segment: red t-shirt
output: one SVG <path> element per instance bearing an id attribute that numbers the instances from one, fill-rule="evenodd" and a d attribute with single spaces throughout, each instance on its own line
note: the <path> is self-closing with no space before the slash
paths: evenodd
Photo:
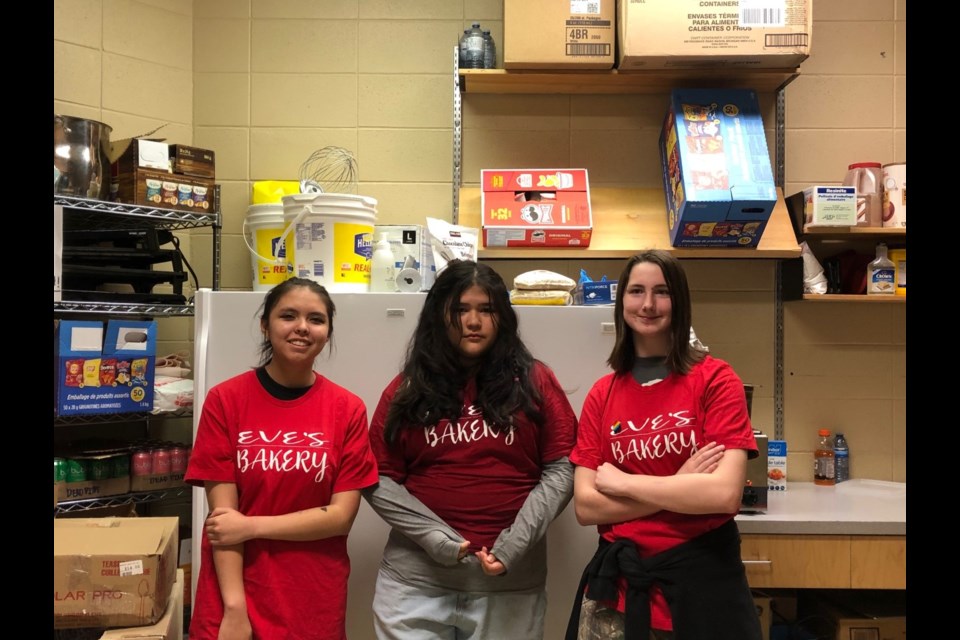
<path id="1" fill-rule="evenodd" d="M 205 400 L 185 480 L 200 487 L 206 481 L 236 483 L 239 497 L 238 509 L 247 516 L 280 515 L 329 504 L 334 493 L 357 490 L 377 483 L 377 466 L 369 445 L 365 405 L 357 396 L 317 374 L 313 387 L 299 398 L 285 401 L 272 397 L 261 385 L 252 370 L 213 387 Z M 309 638 L 317 640 L 344 640 L 347 585 L 350 568 L 345 535 L 307 542 L 255 539 L 245 542 L 243 578 L 249 616 L 255 638 Z M 190 629 L 190 639 L 216 639 L 223 611 L 211 548 L 205 535 L 201 547 L 201 563 Z"/>
<path id="2" fill-rule="evenodd" d="M 515 416 L 515 429 L 486 423 L 478 406 L 473 405 L 477 389 L 472 381 L 466 386 L 461 417 L 454 424 L 445 419 L 430 427 L 401 428 L 393 445 L 388 447 L 383 438 L 383 430 L 389 405 L 402 379 L 399 375 L 386 387 L 371 422 L 370 433 L 371 444 L 377 458 L 380 473 L 405 486 L 408 491 L 471 543 L 470 551 L 492 547 L 502 530 L 511 525 L 529 493 L 540 480 L 543 464 L 569 455 L 575 440 L 576 417 L 563 390 L 552 371 L 540 362 L 532 370 L 534 383 L 542 397 L 541 410 L 545 417 L 544 427 L 539 427 L 523 415 Z"/>
<path id="3" fill-rule="evenodd" d="M 727 449 L 747 449 L 754 456 L 757 449 L 748 415 L 743 384 L 731 367 L 721 360 L 708 356 L 684 375 L 671 374 L 658 383 L 646 386 L 637 383 L 631 374 L 617 376 L 610 374 L 596 382 L 584 401 L 575 448 L 570 458 L 576 465 L 594 469 L 604 462 L 610 462 L 629 473 L 663 476 L 673 475 L 697 448 L 713 440 Z M 599 525 L 598 532 L 605 539 L 627 538 L 634 541 L 642 558 L 659 553 L 716 528 L 732 518 L 731 514 L 684 514 L 662 510 L 649 516 L 622 523 Z M 660 629 L 672 629 L 669 610 L 660 589 L 654 586 L 651 601 L 653 627 Z M 624 593 L 621 589 L 619 607 L 622 612 Z"/>

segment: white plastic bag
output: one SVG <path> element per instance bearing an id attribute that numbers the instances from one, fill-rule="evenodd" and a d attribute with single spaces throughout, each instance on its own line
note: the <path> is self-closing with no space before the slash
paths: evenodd
<path id="1" fill-rule="evenodd" d="M 451 260 L 464 260 L 477 261 L 479 229 L 455 225 L 442 220 L 428 217 L 426 220 L 433 252 L 436 272 L 438 276 Z"/>

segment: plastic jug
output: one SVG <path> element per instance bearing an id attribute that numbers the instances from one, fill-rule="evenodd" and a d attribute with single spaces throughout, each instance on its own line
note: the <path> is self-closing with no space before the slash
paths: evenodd
<path id="1" fill-rule="evenodd" d="M 857 227 L 883 227 L 882 204 L 882 164 L 875 162 L 863 162 L 848 165 L 848 171 L 842 183 L 846 186 L 853 186 L 857 188 Z"/>

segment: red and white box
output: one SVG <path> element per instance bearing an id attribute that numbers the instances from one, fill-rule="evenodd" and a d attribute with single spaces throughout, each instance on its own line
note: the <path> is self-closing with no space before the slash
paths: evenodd
<path id="1" fill-rule="evenodd" d="M 485 247 L 560 247 L 589 248 L 593 228 L 588 175 L 587 169 L 515 169 L 493 170 L 481 170 L 481 211 L 483 243 Z"/>

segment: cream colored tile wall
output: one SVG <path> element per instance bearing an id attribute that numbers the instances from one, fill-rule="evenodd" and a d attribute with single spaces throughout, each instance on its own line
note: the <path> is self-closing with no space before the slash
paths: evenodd
<path id="1" fill-rule="evenodd" d="M 78 115 L 121 121 L 127 135 L 165 118 L 185 127 L 183 140 L 216 150 L 223 201 L 222 287 L 228 289 L 250 289 L 250 258 L 240 235 L 253 180 L 297 179 L 299 166 L 315 148 L 338 144 L 354 151 L 359 161 L 359 192 L 379 198 L 379 221 L 397 223 L 452 216 L 452 54 L 459 34 L 475 19 L 492 30 L 502 59 L 502 2 L 495 0 L 424 0 L 402 3 L 381 0 L 202 0 L 165 11 L 161 2 L 66 0 L 55 3 L 55 109 L 67 104 Z M 811 448 L 817 427 L 844 428 L 851 442 L 854 476 L 905 481 L 905 306 L 791 302 L 784 305 L 785 430 L 790 446 L 790 473 L 795 480 L 812 480 Z M 786 194 L 815 183 L 840 183 L 849 162 L 906 160 L 905 0 L 814 1 L 813 53 L 786 92 Z M 660 186 L 656 139 L 667 96 L 504 96 L 467 94 L 463 101 L 464 184 L 477 184 L 481 166 L 587 166 L 594 186 Z M 695 328 L 715 354 L 732 362 L 744 380 L 758 385 L 754 398 L 754 423 L 773 435 L 774 266 L 770 261 L 688 261 L 696 304 Z M 159 97 L 148 90 L 146 78 L 158 73 L 169 82 L 182 77 L 181 55 L 150 40 L 104 33 L 123 16 L 158 19 L 164 28 L 179 33 L 179 15 L 193 31 L 192 88 Z M 620 262 L 514 261 L 495 263 L 506 279 L 531 268 L 549 268 L 575 277 L 584 265 L 593 277 L 618 275 Z M 211 281 L 209 230 L 192 237 L 192 260 L 202 283 Z M 775 118 L 775 96 L 761 96 L 771 149 Z M 873 384 L 855 385 L 856 371 L 872 372 L 885 371 Z M 118 90 L 133 85 L 139 102 Z M 856 331 L 865 321 L 872 327 L 866 336 Z"/>

